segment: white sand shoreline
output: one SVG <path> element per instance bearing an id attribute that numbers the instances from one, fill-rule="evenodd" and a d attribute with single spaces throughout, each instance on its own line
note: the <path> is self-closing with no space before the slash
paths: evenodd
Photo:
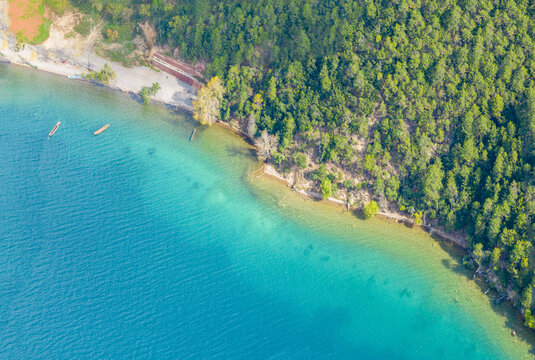
<path id="1" fill-rule="evenodd" d="M 152 96 L 152 99 L 165 105 L 178 108 L 192 112 L 192 103 L 196 96 L 196 91 L 189 85 L 180 81 L 169 74 L 146 67 L 139 66 L 131 68 L 127 68 L 120 64 L 112 62 L 98 56 L 90 50 L 92 41 L 91 36 L 83 42 L 78 41 L 73 47 L 73 39 L 65 40 L 62 32 L 52 26 L 50 31 L 51 37 L 41 45 L 25 45 L 23 50 L 18 51 L 15 36 L 7 28 L 0 16 L 0 61 L 29 67 L 66 77 L 85 74 L 91 69 L 98 71 L 107 63 L 112 67 L 116 74 L 116 79 L 104 86 L 117 90 L 138 95 L 143 86 L 150 86 L 157 81 L 161 88 L 156 95 Z"/>

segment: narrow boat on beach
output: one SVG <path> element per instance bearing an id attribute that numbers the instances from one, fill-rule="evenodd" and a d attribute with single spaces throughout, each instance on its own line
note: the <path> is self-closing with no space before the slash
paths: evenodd
<path id="1" fill-rule="evenodd" d="M 101 133 L 107 129 L 109 128 L 109 124 L 106 124 L 105 126 L 94 132 L 94 135 L 97 135 Z"/>
<path id="2" fill-rule="evenodd" d="M 62 122 L 58 122 L 54 127 L 49 134 L 49 137 L 54 135 L 61 123 Z"/>

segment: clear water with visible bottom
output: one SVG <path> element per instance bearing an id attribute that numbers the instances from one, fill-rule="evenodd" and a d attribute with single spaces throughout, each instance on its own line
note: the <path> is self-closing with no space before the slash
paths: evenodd
<path id="1" fill-rule="evenodd" d="M 0 359 L 435 359 L 509 359 L 530 358 L 529 333 L 523 332 L 508 307 L 491 307 L 489 300 L 461 267 L 446 245 L 440 245 L 421 232 L 381 220 L 360 221 L 341 209 L 304 199 L 277 183 L 248 175 L 257 165 L 251 148 L 236 136 L 221 128 L 200 129 L 193 142 L 187 141 L 195 123 L 160 106 L 145 107 L 119 93 L 33 71 L 0 65 Z M 108 122 L 111 128 L 97 137 L 91 133 Z M 54 137 L 46 137 L 58 120 L 62 123 Z M 517 329 L 519 337 L 512 338 L 507 324 Z"/>

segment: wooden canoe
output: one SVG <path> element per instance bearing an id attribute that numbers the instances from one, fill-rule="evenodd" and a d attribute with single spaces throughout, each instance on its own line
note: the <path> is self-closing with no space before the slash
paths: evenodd
<path id="1" fill-rule="evenodd" d="M 53 136 L 57 130 L 61 123 L 62 122 L 58 122 L 54 127 L 49 134 L 49 136 Z"/>
<path id="2" fill-rule="evenodd" d="M 109 124 L 106 124 L 105 126 L 94 132 L 94 135 L 97 135 L 101 133 L 107 129 L 109 128 Z"/>

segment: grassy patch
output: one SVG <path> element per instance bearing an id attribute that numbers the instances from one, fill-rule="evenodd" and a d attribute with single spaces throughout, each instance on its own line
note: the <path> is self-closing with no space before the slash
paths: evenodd
<path id="1" fill-rule="evenodd" d="M 91 18 L 89 17 L 84 16 L 80 21 L 74 28 L 75 31 L 79 34 L 85 37 L 89 35 L 91 31 Z"/>
<path id="2" fill-rule="evenodd" d="M 95 47 L 95 53 L 100 56 L 104 58 L 108 59 L 114 62 L 120 63 L 126 67 L 131 67 L 143 64 L 143 59 L 135 51 L 135 46 L 130 42 L 120 46 L 109 49 L 105 44 L 101 44 Z"/>
<path id="3" fill-rule="evenodd" d="M 30 45 L 31 44 L 35 45 L 40 44 L 47 40 L 49 36 L 49 32 L 51 24 L 51 21 L 45 18 L 43 18 L 43 22 L 39 27 L 39 34 L 36 36 L 31 40 L 27 41 Z"/>
<path id="4" fill-rule="evenodd" d="M 106 42 L 111 43 L 117 42 L 120 43 L 128 42 L 132 40 L 134 36 L 135 30 L 131 24 L 123 24 L 119 25 L 115 24 L 108 24 L 103 27 L 103 35 Z M 110 34 L 114 35 L 110 38 Z"/>
<path id="5" fill-rule="evenodd" d="M 62 15 L 68 10 L 71 8 L 71 4 L 70 4 L 69 0 L 43 0 L 44 5 L 52 11 L 57 14 L 61 16 Z"/>

